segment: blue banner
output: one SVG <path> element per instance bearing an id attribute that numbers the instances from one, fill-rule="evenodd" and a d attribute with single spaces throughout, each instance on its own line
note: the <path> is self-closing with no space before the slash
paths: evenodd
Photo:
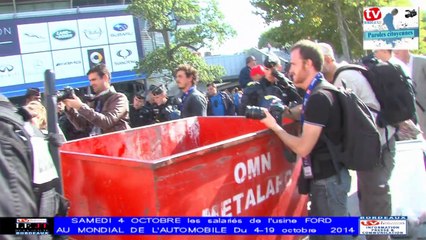
<path id="1" fill-rule="evenodd" d="M 54 219 L 54 234 L 59 235 L 358 235 L 359 231 L 359 217 L 59 217 Z"/>
<path id="2" fill-rule="evenodd" d="M 419 30 L 418 28 L 414 28 L 412 29 L 402 29 L 390 31 L 385 31 L 387 30 L 381 31 L 370 31 L 364 32 L 364 40 L 400 40 L 404 38 L 412 38 L 419 37 Z"/>

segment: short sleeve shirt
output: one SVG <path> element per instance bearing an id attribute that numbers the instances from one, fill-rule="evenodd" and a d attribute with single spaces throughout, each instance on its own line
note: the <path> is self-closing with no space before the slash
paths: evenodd
<path id="1" fill-rule="evenodd" d="M 309 124 L 319 126 L 323 128 L 322 130 L 331 141 L 336 144 L 340 143 L 342 139 L 342 123 L 340 106 L 333 93 L 327 90 L 320 90 L 320 91 L 313 93 L 308 100 L 306 107 L 304 119 L 304 124 Z M 310 155 L 312 162 L 313 174 L 315 179 L 321 179 L 333 176 L 336 172 L 332 162 L 330 153 L 325 142 L 320 137 L 312 150 Z"/>

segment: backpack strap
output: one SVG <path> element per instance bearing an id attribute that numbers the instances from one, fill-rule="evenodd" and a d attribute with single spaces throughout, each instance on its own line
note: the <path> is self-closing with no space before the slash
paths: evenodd
<path id="1" fill-rule="evenodd" d="M 338 177 L 339 184 L 341 181 L 340 170 L 343 169 L 341 168 L 343 167 L 338 164 L 339 160 L 339 155 L 338 157 L 339 149 L 340 145 L 336 145 L 326 136 L 325 131 L 322 131 L 320 135 L 320 139 L 325 142 L 330 153 L 332 163 Z M 335 101 L 339 101 L 337 94 L 339 94 L 339 90 L 333 85 L 327 82 L 323 81 L 321 81 L 315 88 L 313 92 L 313 93 L 317 92 L 321 90 L 325 90 L 331 92 L 335 98 Z"/>
<path id="2" fill-rule="evenodd" d="M 415 100 L 415 101 L 417 105 L 423 113 L 424 111 L 425 113 L 425 107 L 420 104 L 421 103 L 417 101 L 419 100 Z"/>
<path id="3" fill-rule="evenodd" d="M 338 68 L 334 74 L 332 82 L 333 85 L 335 81 L 340 73 L 346 70 L 353 70 L 360 71 L 366 77 L 367 69 L 361 66 L 353 64 L 347 64 L 349 65 L 344 65 Z"/>

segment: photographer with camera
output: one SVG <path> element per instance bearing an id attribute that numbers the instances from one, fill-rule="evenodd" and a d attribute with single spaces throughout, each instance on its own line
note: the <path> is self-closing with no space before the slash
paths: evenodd
<path id="1" fill-rule="evenodd" d="M 282 68 L 280 61 L 275 55 L 270 55 L 265 58 L 264 64 L 264 70 L 265 76 L 260 80 L 256 82 L 254 81 L 250 82 L 244 90 L 239 111 L 239 115 L 245 115 L 247 106 L 256 106 L 269 107 L 265 105 L 268 100 L 264 97 L 270 96 L 274 96 L 280 99 L 284 105 L 288 105 L 291 101 L 296 101 L 300 102 L 301 100 L 300 96 L 297 93 L 297 91 L 292 82 L 281 73 L 279 72 Z"/>
<path id="2" fill-rule="evenodd" d="M 321 88 L 328 84 L 321 71 L 324 61 L 323 55 L 317 44 L 309 40 L 301 40 L 294 45 L 291 50 L 291 62 L 290 73 L 296 85 L 306 91 L 303 102 L 302 121 L 302 132 L 300 136 L 295 136 L 290 134 L 281 127 L 267 110 L 263 110 L 266 117 L 260 120 L 277 135 L 285 145 L 297 154 L 302 162 L 302 170 L 298 182 L 299 192 L 303 194 L 309 194 L 309 198 L 311 202 L 309 216 L 348 216 L 347 201 L 347 193 L 350 188 L 350 178 L 347 168 L 336 169 L 333 164 L 331 153 L 327 146 L 326 140 L 320 136 L 324 133 L 332 143 L 339 143 L 343 135 L 341 105 L 333 96 L 333 92 Z M 321 236 L 310 236 L 310 239 L 346 239 L 346 236 L 334 236 L 333 238 Z"/>
<path id="3" fill-rule="evenodd" d="M 94 136 L 100 134 L 129 129 L 128 120 L 129 105 L 127 97 L 121 93 L 117 93 L 110 83 L 111 78 L 111 74 L 104 64 L 100 64 L 89 70 L 87 74 L 92 88 L 95 94 L 93 101 L 87 104 L 83 103 L 80 98 L 73 93 L 72 98 L 68 98 L 63 100 L 66 106 L 66 114 L 71 123 L 79 130 L 90 128 L 90 136 Z"/>

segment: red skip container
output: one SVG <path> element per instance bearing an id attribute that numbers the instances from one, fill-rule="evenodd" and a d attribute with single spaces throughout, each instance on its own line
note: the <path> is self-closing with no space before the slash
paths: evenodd
<path id="1" fill-rule="evenodd" d="M 266 129 L 262 123 L 242 117 L 194 117 L 68 142 L 61 147 L 61 155 L 65 194 L 71 202 L 70 216 L 302 216 L 306 215 L 306 206 L 307 198 L 298 194 L 296 184 L 300 169 L 300 160 L 297 165 L 288 162 L 284 153 L 285 146 L 274 133 Z M 72 236 L 76 239 L 244 239 L 296 239 L 296 236 L 138 236 Z M 287 131 L 296 132 L 299 126 L 295 123 L 286 125 Z"/>

